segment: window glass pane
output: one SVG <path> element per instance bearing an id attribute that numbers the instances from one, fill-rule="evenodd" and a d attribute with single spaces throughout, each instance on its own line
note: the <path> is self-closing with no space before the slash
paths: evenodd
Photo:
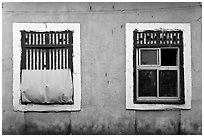
<path id="1" fill-rule="evenodd" d="M 178 87 L 177 82 L 177 70 L 160 70 L 159 73 L 159 96 L 162 97 L 177 97 L 177 85 Z"/>
<path id="2" fill-rule="evenodd" d="M 164 66 L 175 66 L 179 63 L 177 63 L 177 59 L 178 49 L 161 49 L 161 65 Z"/>
<path id="3" fill-rule="evenodd" d="M 139 92 L 138 92 L 140 97 L 143 96 L 157 96 L 157 71 L 155 70 L 139 70 L 139 82 L 138 80 L 139 86 Z"/>
<path id="4" fill-rule="evenodd" d="M 141 65 L 157 65 L 158 64 L 157 59 L 157 54 L 158 50 L 141 50 Z"/>

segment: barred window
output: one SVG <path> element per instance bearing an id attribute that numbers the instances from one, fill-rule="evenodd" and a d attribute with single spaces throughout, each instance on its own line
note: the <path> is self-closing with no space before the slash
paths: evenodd
<path id="1" fill-rule="evenodd" d="M 44 103 L 48 104 L 55 103 L 53 104 L 60 103 L 69 103 L 69 104 L 73 103 L 73 61 L 72 59 L 73 47 L 72 43 L 73 39 L 73 32 L 68 30 L 64 31 L 56 32 L 45 32 L 25 31 L 21 31 L 21 44 L 22 48 L 21 71 L 21 99 L 22 103 Z M 64 82 L 64 85 L 60 84 Z M 32 79 L 29 77 L 32 76 Z M 36 85 L 34 88 L 34 84 Z M 55 91 L 52 90 L 55 89 Z"/>
<path id="2" fill-rule="evenodd" d="M 81 94 L 81 89 L 80 58 L 80 27 L 78 23 L 14 23 L 14 30 L 13 34 L 14 42 L 13 46 L 14 62 L 14 96 L 13 101 L 15 110 L 26 111 L 71 111 L 80 110 Z"/>
<path id="3" fill-rule="evenodd" d="M 73 72 L 72 62 L 73 42 L 73 32 L 68 30 L 64 31 L 58 32 L 45 32 L 25 31 L 21 31 L 22 41 L 22 56 L 21 69 L 32 70 L 38 70 L 51 69 L 49 70 L 58 69 L 66 69 L 70 68 Z"/>

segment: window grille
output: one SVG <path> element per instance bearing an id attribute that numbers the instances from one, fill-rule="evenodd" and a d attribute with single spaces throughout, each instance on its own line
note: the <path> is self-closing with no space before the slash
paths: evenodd
<path id="1" fill-rule="evenodd" d="M 21 83 L 22 81 L 22 70 L 60 70 L 64 70 L 69 69 L 71 73 L 71 80 L 73 83 L 73 56 L 72 58 L 73 52 L 73 32 L 68 30 L 64 31 L 49 31 L 44 32 L 28 31 L 21 31 L 21 50 L 22 48 L 21 57 Z M 62 95 L 62 100 L 60 103 L 55 101 L 55 102 L 51 100 L 52 103 L 49 101 L 45 103 L 49 104 L 62 104 L 64 98 L 67 99 L 67 97 L 63 97 L 64 91 L 65 90 L 59 89 L 59 91 Z M 72 100 L 67 102 L 69 103 L 67 104 L 73 104 L 73 97 L 72 95 Z M 31 103 L 29 102 L 23 102 L 22 99 L 22 95 L 21 98 L 22 104 L 26 104 Z M 35 104 L 40 104 L 42 103 L 37 103 L 35 102 Z M 48 95 L 47 94 L 46 97 L 44 95 L 45 99 Z M 56 85 L 54 86 L 58 86 L 60 85 Z M 34 102 L 31 101 L 32 104 Z M 45 92 L 45 90 L 42 91 Z"/>
<path id="2" fill-rule="evenodd" d="M 183 32 L 179 30 L 177 31 L 165 31 L 159 30 L 148 30 L 141 32 L 140 32 L 136 29 L 134 32 L 134 45 L 137 47 L 141 47 L 148 46 L 146 47 L 161 46 L 168 46 L 166 47 L 173 46 L 181 46 L 183 42 L 182 38 Z"/>
<path id="3" fill-rule="evenodd" d="M 73 51 L 73 32 L 68 30 L 64 31 L 59 31 L 53 32 L 55 31 L 45 32 L 25 31 L 21 31 L 21 40 L 22 52 L 21 69 L 34 70 L 41 70 L 48 69 L 52 70 L 61 69 L 70 69 L 72 73 L 73 71 L 72 55 Z"/>
<path id="4" fill-rule="evenodd" d="M 13 23 L 13 92 L 13 106 L 15 111 L 20 111 L 24 112 L 31 111 L 43 112 L 48 111 L 79 111 L 81 107 L 81 86 L 80 43 L 80 23 Z"/>

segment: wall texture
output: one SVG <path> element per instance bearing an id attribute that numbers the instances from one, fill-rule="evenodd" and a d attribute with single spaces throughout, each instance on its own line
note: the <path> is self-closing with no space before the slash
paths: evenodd
<path id="1" fill-rule="evenodd" d="M 2 125 L 3 134 L 201 134 L 202 132 L 202 84 L 202 73 L 201 60 L 202 56 L 201 49 L 201 12 L 202 8 L 201 3 L 2 3 L 2 17 L 3 21 L 2 26 L 2 95 Z M 77 112 L 49 112 L 45 113 L 29 112 L 24 113 L 20 112 L 14 112 L 12 105 L 12 75 L 13 71 L 12 67 L 12 22 L 26 23 L 59 22 L 61 23 L 66 22 L 79 22 L 81 25 L 81 64 L 82 86 L 82 104 L 81 111 Z M 125 103 L 125 23 L 130 22 L 140 23 L 147 22 L 184 23 L 191 23 L 192 53 L 192 110 L 153 111 L 140 111 L 126 110 Z"/>

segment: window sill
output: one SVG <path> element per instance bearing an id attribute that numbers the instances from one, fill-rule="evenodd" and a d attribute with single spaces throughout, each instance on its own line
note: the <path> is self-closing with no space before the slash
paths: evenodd
<path id="1" fill-rule="evenodd" d="M 181 105 L 185 103 L 183 100 L 136 100 L 135 99 L 134 104 L 167 104 L 169 105 L 173 104 L 177 104 L 177 105 L 181 104 Z"/>
<path id="2" fill-rule="evenodd" d="M 131 110 L 177 110 L 184 109 L 188 110 L 191 109 L 191 105 L 189 104 L 135 104 L 131 103 L 133 104 L 126 104 L 126 109 Z"/>
<path id="3" fill-rule="evenodd" d="M 57 111 L 55 112 L 64 111 L 80 111 L 80 104 L 68 105 L 42 105 L 30 104 L 24 105 L 20 104 L 16 104 L 15 106 L 14 104 L 14 111 L 26 112 L 27 111 L 35 111 L 39 112 L 50 111 Z"/>

